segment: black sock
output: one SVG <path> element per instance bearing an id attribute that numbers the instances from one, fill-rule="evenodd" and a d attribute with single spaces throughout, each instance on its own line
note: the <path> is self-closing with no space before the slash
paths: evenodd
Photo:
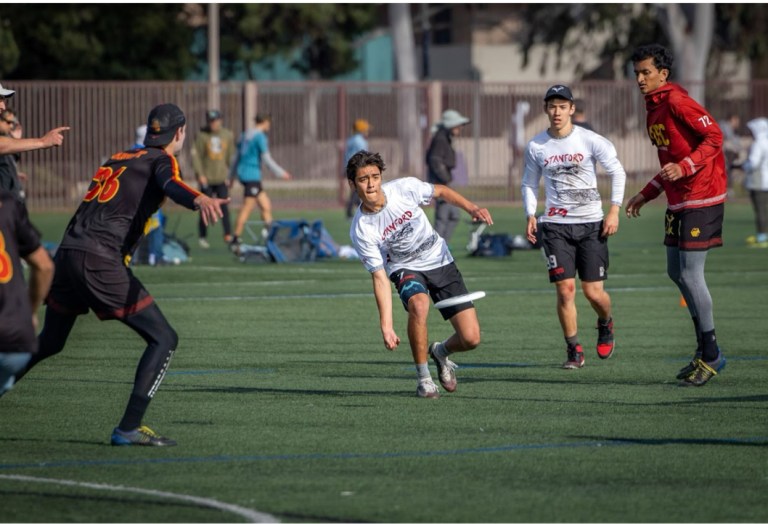
<path id="1" fill-rule="evenodd" d="M 138 428 L 149 405 L 151 399 L 134 394 L 131 395 L 131 396 L 123 417 L 118 426 L 121 431 L 130 431 Z"/>
<path id="2" fill-rule="evenodd" d="M 719 350 L 717 344 L 715 333 L 715 329 L 701 334 L 702 340 L 702 357 L 705 362 L 714 362 L 718 357 Z"/>
<path id="3" fill-rule="evenodd" d="M 607 319 L 603 319 L 599 318 L 598 319 L 599 324 L 603 326 L 608 326 L 612 321 L 612 317 L 608 317 Z"/>
<path id="4" fill-rule="evenodd" d="M 568 348 L 574 348 L 579 344 L 577 335 L 575 335 L 571 337 L 565 337 L 565 341 L 566 341 Z"/>
<path id="5" fill-rule="evenodd" d="M 697 347 L 696 352 L 700 354 L 702 351 L 702 336 L 699 323 L 698 317 L 691 317 L 694 324 L 695 332 L 697 343 Z"/>

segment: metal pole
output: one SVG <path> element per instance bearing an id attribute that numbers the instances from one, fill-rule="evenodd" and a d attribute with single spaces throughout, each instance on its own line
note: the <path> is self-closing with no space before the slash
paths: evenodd
<path id="1" fill-rule="evenodd" d="M 208 97 L 209 109 L 212 108 L 220 109 L 220 91 L 219 93 L 220 72 L 219 59 L 220 61 L 219 6 L 217 3 L 210 3 L 208 7 L 208 51 L 209 85 Z"/>

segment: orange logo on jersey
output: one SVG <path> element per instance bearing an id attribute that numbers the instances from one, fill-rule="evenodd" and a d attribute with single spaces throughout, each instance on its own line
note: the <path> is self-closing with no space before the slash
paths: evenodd
<path id="1" fill-rule="evenodd" d="M 113 160 L 117 160 L 117 161 L 134 159 L 144 155 L 148 154 L 147 150 L 143 149 L 133 153 L 126 152 L 122 152 L 114 154 L 111 158 Z"/>
<path id="2" fill-rule="evenodd" d="M 648 128 L 648 133 L 651 140 L 656 147 L 668 146 L 670 142 L 666 135 L 666 127 L 662 124 L 654 124 Z"/>
<path id="3" fill-rule="evenodd" d="M 700 236 L 701 232 L 699 228 L 692 228 L 690 233 L 691 235 L 691 237 L 696 238 Z"/>
<path id="4" fill-rule="evenodd" d="M 0 233 L 0 284 L 4 284 L 10 281 L 13 276 L 13 266 L 11 258 L 6 249 L 5 239 L 1 231 Z"/>

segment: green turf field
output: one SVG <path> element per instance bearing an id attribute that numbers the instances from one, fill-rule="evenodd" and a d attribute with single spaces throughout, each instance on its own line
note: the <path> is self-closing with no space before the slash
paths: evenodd
<path id="1" fill-rule="evenodd" d="M 394 354 L 383 349 L 369 277 L 358 261 L 339 260 L 300 265 L 244 265 L 227 253 L 217 226 L 209 235 L 213 248 L 205 253 L 196 248 L 195 214 L 171 210 L 168 227 L 192 242 L 194 260 L 180 266 L 135 269 L 181 337 L 169 374 L 147 412 L 145 423 L 180 443 L 172 449 L 111 448 L 108 437 L 122 414 L 143 343 L 119 322 L 99 322 L 92 314 L 79 320 L 63 353 L 41 364 L 0 401 L 0 520 L 8 522 L 236 522 L 273 519 L 290 522 L 768 522 L 768 354 L 765 349 L 768 284 L 768 250 L 746 249 L 743 238 L 753 233 L 752 210 L 745 204 L 727 205 L 724 248 L 710 252 L 707 277 L 714 302 L 718 337 L 729 361 L 726 369 L 703 388 L 679 388 L 673 378 L 694 351 L 692 325 L 666 272 L 661 235 L 664 208 L 649 204 L 640 219 L 623 219 L 618 235 L 611 240 L 611 271 L 606 286 L 613 298 L 617 348 L 611 360 L 599 361 L 594 351 L 595 317 L 581 294 L 578 299 L 580 334 L 588 359 L 583 370 L 563 371 L 564 345 L 555 310 L 555 296 L 538 251 L 518 251 L 503 259 L 470 259 L 464 250 L 470 227 L 462 223 L 451 244 L 469 288 L 488 292 L 477 304 L 484 339 L 477 351 L 457 356 L 459 389 L 436 400 L 419 399 L 405 329 L 405 312 L 395 307 L 395 323 L 403 342 Z M 346 219 L 337 211 L 277 212 L 277 218 L 321 218 L 339 243 L 348 244 Z M 495 232 L 522 233 L 521 208 L 494 208 Z M 34 213 L 33 219 L 48 240 L 57 242 L 68 216 Z M 430 320 L 431 340 L 444 339 L 450 331 L 435 310 Z"/>

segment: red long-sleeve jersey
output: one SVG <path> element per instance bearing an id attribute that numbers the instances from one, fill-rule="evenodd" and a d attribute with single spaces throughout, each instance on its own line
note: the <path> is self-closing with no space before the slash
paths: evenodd
<path id="1" fill-rule="evenodd" d="M 722 146 L 723 139 L 721 130 L 713 117 L 688 95 L 687 91 L 677 84 L 669 83 L 645 95 L 647 115 L 647 130 L 651 141 L 658 151 L 659 162 L 662 167 L 668 163 L 677 163 L 685 173 L 681 179 L 671 182 L 663 180 L 658 174 L 640 191 L 648 202 L 659 196 L 662 191 L 667 192 L 668 208 L 673 211 L 717 205 L 725 201 L 727 189 L 725 162 Z"/>

